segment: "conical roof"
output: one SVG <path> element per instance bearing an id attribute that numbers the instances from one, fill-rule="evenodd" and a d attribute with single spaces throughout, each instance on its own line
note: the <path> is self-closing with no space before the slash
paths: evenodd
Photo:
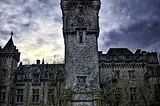
<path id="1" fill-rule="evenodd" d="M 13 48 L 14 46 L 14 45 L 13 41 L 12 36 L 11 37 L 7 43 L 4 47 L 3 50 L 9 50 Z"/>

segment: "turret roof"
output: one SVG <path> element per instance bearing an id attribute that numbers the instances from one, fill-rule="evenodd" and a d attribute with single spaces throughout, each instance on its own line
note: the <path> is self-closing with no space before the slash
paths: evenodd
<path id="1" fill-rule="evenodd" d="M 12 36 L 11 37 L 7 43 L 4 47 L 3 49 L 10 48 L 14 47 L 14 45 L 13 41 Z"/>

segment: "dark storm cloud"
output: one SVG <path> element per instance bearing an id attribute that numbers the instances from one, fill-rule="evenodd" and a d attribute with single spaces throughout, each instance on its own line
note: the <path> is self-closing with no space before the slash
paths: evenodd
<path id="1" fill-rule="evenodd" d="M 32 17 L 33 13 L 35 13 L 35 11 L 30 7 L 25 7 L 24 12 L 23 12 L 25 16 L 30 17 Z"/>
<path id="2" fill-rule="evenodd" d="M 12 2 L 9 0 L 0 0 L 0 3 L 5 3 L 10 4 Z"/>
<path id="3" fill-rule="evenodd" d="M 6 30 L 1 30 L 0 28 L 0 34 L 6 34 L 6 35 L 10 33 L 10 31 Z M 5 38 L 6 40 L 6 37 Z"/>
<path id="4" fill-rule="evenodd" d="M 111 47 L 115 48 L 116 47 L 122 47 L 122 48 L 126 47 L 130 49 L 134 52 L 135 50 L 139 48 L 143 50 L 144 49 L 149 51 L 156 50 L 160 52 L 160 42 L 159 44 L 160 36 L 160 0 L 131 0 L 133 1 L 127 0 L 110 0 L 106 1 L 103 1 L 102 2 L 102 8 L 100 22 L 101 27 L 100 42 L 100 50 L 104 50 L 106 53 L 106 49 L 110 48 Z M 105 11 L 105 9 L 104 10 L 103 3 L 104 2 L 105 6 L 104 8 L 108 7 Z"/>
<path id="5" fill-rule="evenodd" d="M 106 34 L 104 37 L 108 36 L 110 39 L 111 40 L 105 43 L 108 46 L 116 45 L 121 46 L 120 44 L 123 44 L 128 46 L 133 45 L 135 46 L 135 50 L 138 46 L 141 48 L 146 48 L 152 44 L 154 43 L 158 43 L 160 40 L 160 29 L 159 31 L 160 27 L 160 22 L 156 21 L 150 22 L 145 21 L 137 23 L 136 23 L 132 25 L 130 25 L 127 29 L 125 28 L 121 28 L 119 31 L 113 30 Z"/>
<path id="6" fill-rule="evenodd" d="M 10 32 L 13 30 L 14 33 L 13 38 L 17 46 L 23 54 L 21 59 L 32 58 L 29 54 L 35 54 L 31 51 L 36 51 L 38 55 L 40 51 L 42 51 L 42 47 L 49 47 L 51 50 L 46 52 L 54 52 L 60 53 L 60 49 L 63 48 L 63 44 L 59 45 L 63 41 L 62 28 L 62 13 L 60 7 L 60 0 L 0 0 L 0 36 L 1 40 L 0 45 L 5 45 L 2 43 L 6 43 L 10 36 Z M 129 48 L 133 52 L 137 49 L 147 50 L 149 51 L 156 50 L 160 52 L 160 42 L 159 44 L 160 36 L 160 0 L 101 0 L 102 4 L 101 3 L 100 18 L 100 27 L 99 46 L 99 50 L 107 52 L 108 48 L 113 47 L 125 47 Z M 63 50 L 61 50 L 61 51 L 63 55 Z"/>

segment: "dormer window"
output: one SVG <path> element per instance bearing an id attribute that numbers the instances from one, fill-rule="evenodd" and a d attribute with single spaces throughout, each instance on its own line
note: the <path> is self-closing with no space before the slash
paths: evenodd
<path id="1" fill-rule="evenodd" d="M 35 77 L 32 79 L 36 80 L 39 80 L 39 74 L 34 74 L 33 76 Z"/>
<path id="2" fill-rule="evenodd" d="M 33 84 L 38 84 L 40 81 L 40 74 L 36 73 L 34 74 L 33 75 Z"/>

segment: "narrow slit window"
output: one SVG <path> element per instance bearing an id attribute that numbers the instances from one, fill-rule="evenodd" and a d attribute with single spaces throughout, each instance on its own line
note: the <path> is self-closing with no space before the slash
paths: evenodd
<path id="1" fill-rule="evenodd" d="M 79 33 L 79 43 L 83 43 L 83 32 L 81 30 Z"/>
<path id="2" fill-rule="evenodd" d="M 80 35 L 80 43 L 82 43 L 82 35 Z"/>

